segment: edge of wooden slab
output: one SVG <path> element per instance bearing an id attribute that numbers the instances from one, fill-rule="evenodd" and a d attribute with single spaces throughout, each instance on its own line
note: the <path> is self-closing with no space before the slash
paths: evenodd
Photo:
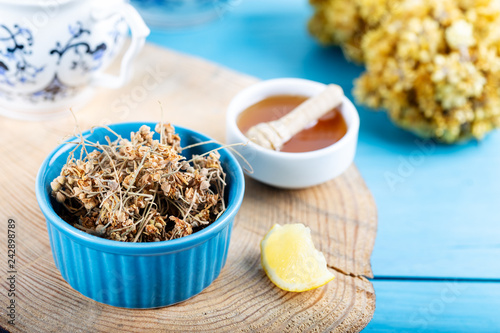
<path id="1" fill-rule="evenodd" d="M 162 326 L 174 330 L 252 331 L 259 330 L 300 331 L 307 328 L 313 331 L 358 331 L 365 327 L 372 318 L 375 307 L 375 296 L 373 286 L 365 277 L 372 276 L 370 260 L 376 233 L 376 208 L 372 197 L 355 166 L 351 166 L 345 174 L 332 181 L 314 188 L 314 200 L 310 200 L 308 190 L 282 191 L 248 180 L 244 203 L 236 221 L 227 264 L 218 279 L 202 293 L 183 303 L 165 308 L 148 310 L 133 310 L 116 308 L 101 304 L 81 296 L 62 279 L 53 262 L 43 215 L 39 211 L 33 189 L 36 173 L 43 159 L 65 135 L 71 134 L 74 128 L 73 118 L 69 115 L 58 119 L 35 123 L 1 119 L 2 130 L 0 139 L 10 144 L 0 147 L 4 162 L 0 167 L 0 184 L 4 190 L 0 194 L 2 220 L 12 217 L 18 224 L 19 318 L 16 327 L 8 326 L 4 314 L 0 320 L 2 326 L 15 332 L 34 330 L 112 331 L 137 330 L 160 331 Z M 160 117 L 158 101 L 162 103 L 167 118 L 174 123 L 201 131 L 219 140 L 223 140 L 225 107 L 237 92 L 258 80 L 198 58 L 147 45 L 140 56 L 133 81 L 118 91 L 102 90 L 87 107 L 77 114 L 80 127 L 87 128 L 97 124 L 130 121 L 158 121 Z M 325 254 L 329 266 L 334 269 L 337 277 L 334 282 L 316 290 L 300 294 L 285 292 L 277 288 L 267 279 L 259 265 L 258 243 L 272 222 L 270 217 L 256 226 L 256 207 L 262 207 L 262 200 L 256 190 L 270 198 L 283 198 L 278 207 L 267 207 L 273 218 L 305 222 L 311 227 L 315 244 Z M 213 299 L 229 282 L 235 294 L 227 293 L 219 297 L 221 308 L 214 308 Z M 245 304 L 238 288 L 252 288 L 260 287 L 252 291 Z M 354 201 L 354 205 L 345 204 L 341 215 L 332 210 L 338 202 L 346 203 Z M 154 88 L 147 90 L 144 83 L 155 81 L 154 71 L 161 73 Z M 245 260 L 237 260 L 240 253 L 248 253 Z M 137 93 L 145 90 L 147 96 L 139 99 Z M 1 238 L 6 240 L 6 230 L 0 231 Z M 1 297 L 7 299 L 6 290 L 2 288 Z M 1 265 L 2 276 L 6 276 L 5 265 Z M 337 229 L 342 231 L 343 235 L 333 234 Z M 2 246 L 0 253 L 6 255 L 6 250 Z"/>

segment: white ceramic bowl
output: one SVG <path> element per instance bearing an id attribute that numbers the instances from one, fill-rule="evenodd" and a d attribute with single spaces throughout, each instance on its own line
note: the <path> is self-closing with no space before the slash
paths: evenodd
<path id="1" fill-rule="evenodd" d="M 328 147 L 314 151 L 299 153 L 278 152 L 261 147 L 249 141 L 239 129 L 237 125 L 238 115 L 248 107 L 270 96 L 285 94 L 292 95 L 313 96 L 320 93 L 326 86 L 321 83 L 303 79 L 289 78 L 283 78 L 259 82 L 243 90 L 233 98 L 228 108 L 226 124 L 226 140 L 227 144 L 242 143 L 248 143 L 244 146 L 236 146 L 235 149 L 249 162 L 253 169 L 253 173 L 246 173 L 251 177 L 266 184 L 281 188 L 295 189 L 313 186 L 327 181 L 336 177 L 344 172 L 352 163 L 355 155 L 360 121 L 356 108 L 348 98 L 344 97 L 340 110 L 347 124 L 347 132 L 339 141 Z M 239 156 L 238 160 L 244 169 L 248 167 Z"/>

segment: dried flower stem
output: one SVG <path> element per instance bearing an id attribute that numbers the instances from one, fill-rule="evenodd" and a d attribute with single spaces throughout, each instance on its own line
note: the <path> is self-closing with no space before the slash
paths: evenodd
<path id="1" fill-rule="evenodd" d="M 106 143 L 92 142 L 84 138 L 80 131 L 78 140 L 69 143 L 75 145 L 58 177 L 51 184 L 53 196 L 64 206 L 66 212 L 62 217 L 71 224 L 83 231 L 108 239 L 131 242 L 144 242 L 168 240 L 185 236 L 214 222 L 225 210 L 224 194 L 225 188 L 225 174 L 219 159 L 218 148 L 200 155 L 195 155 L 188 160 L 180 154 L 183 150 L 212 142 L 204 142 L 181 148 L 180 139 L 172 125 L 160 123 L 154 128 L 160 135 L 160 140 L 154 140 L 152 131 L 146 126 L 142 126 L 137 133 L 131 133 L 130 140 L 123 138 L 108 127 L 103 127 L 118 138 L 112 142 L 109 137 L 105 137 Z M 73 156 L 80 148 L 80 159 Z"/>

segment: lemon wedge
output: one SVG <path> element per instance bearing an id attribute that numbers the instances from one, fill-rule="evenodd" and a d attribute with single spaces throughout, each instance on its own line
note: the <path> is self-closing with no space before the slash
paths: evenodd
<path id="1" fill-rule="evenodd" d="M 325 258 L 322 253 L 315 249 L 311 236 L 311 230 L 302 224 L 291 224 L 283 225 L 275 224 L 266 235 L 261 242 L 261 262 L 262 266 L 270 280 L 277 286 L 282 289 L 287 291 L 300 292 L 314 289 L 322 286 L 334 279 L 334 275 L 328 270 Z"/>

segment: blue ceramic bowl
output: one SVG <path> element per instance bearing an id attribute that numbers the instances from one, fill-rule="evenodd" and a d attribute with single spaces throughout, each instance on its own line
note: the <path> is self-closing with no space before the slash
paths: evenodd
<path id="1" fill-rule="evenodd" d="M 226 197 L 227 209 L 221 217 L 208 227 L 186 237 L 168 241 L 148 243 L 127 243 L 103 239 L 83 232 L 72 226 L 59 217 L 56 212 L 62 207 L 50 196 L 50 182 L 59 175 L 69 153 L 75 146 L 70 144 L 62 144 L 53 151 L 42 164 L 36 179 L 36 194 L 39 205 L 45 217 L 54 261 L 62 276 L 73 288 L 91 299 L 114 306 L 130 308 L 151 308 L 165 306 L 183 301 L 199 293 L 210 284 L 219 274 L 226 261 L 232 228 L 235 216 L 240 207 L 244 192 L 244 179 L 242 171 L 236 159 L 225 149 L 220 150 L 222 165 L 226 173 Z M 180 135 L 182 146 L 210 140 L 210 138 L 194 131 L 176 126 L 176 132 Z M 123 123 L 109 126 L 116 132 L 126 138 L 130 138 L 130 132 L 138 130 L 143 123 Z M 82 134 L 89 140 L 103 142 L 106 135 L 116 139 L 107 130 L 99 128 L 92 133 L 88 131 Z M 208 144 L 187 150 L 182 153 L 188 156 L 201 153 L 219 147 L 218 144 Z M 145 123 L 154 130 L 155 123 Z"/>

